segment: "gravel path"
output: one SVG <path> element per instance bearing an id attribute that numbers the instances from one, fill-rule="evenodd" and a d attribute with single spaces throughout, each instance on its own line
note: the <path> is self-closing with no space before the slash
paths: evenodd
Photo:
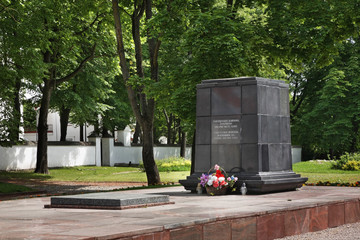
<path id="1" fill-rule="evenodd" d="M 343 225 L 335 228 L 329 228 L 325 230 L 316 232 L 310 232 L 305 234 L 286 237 L 285 238 L 281 238 L 281 240 L 359 240 L 360 238 L 360 222 L 355 223 Z"/>

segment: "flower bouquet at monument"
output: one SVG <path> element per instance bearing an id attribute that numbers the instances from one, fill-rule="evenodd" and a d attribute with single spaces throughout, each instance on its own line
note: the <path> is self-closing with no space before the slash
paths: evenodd
<path id="1" fill-rule="evenodd" d="M 208 171 L 208 174 L 203 174 L 200 178 L 200 185 L 206 189 L 208 195 L 222 195 L 226 194 L 229 190 L 234 191 L 234 185 L 238 179 L 238 178 L 233 176 L 229 177 L 227 175 L 226 171 L 218 165 L 216 163 L 215 166 Z M 214 173 L 210 174 L 211 171 L 215 171 Z"/>

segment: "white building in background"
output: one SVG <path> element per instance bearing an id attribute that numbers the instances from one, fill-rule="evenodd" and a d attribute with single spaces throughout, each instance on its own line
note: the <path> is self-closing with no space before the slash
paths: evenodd
<path id="1" fill-rule="evenodd" d="M 47 121 L 48 127 L 48 141 L 60 141 L 61 130 L 60 125 L 60 117 L 58 113 L 59 112 L 49 112 Z M 80 141 L 80 127 L 73 124 L 69 123 L 67 128 L 67 132 L 66 141 Z M 36 141 L 38 140 L 37 131 L 26 131 L 28 132 L 24 132 L 23 138 L 26 140 L 31 141 Z M 86 142 L 87 140 L 87 136 L 91 134 L 92 131 L 94 131 L 94 127 L 92 126 L 85 126 L 84 129 L 83 134 L 84 134 L 83 138 Z"/>
<path id="2" fill-rule="evenodd" d="M 60 117 L 58 112 L 49 112 L 47 121 L 48 127 L 48 141 L 60 141 L 61 132 L 60 121 Z M 128 125 L 123 131 L 115 131 L 115 135 L 114 138 L 116 142 L 122 142 L 126 146 L 131 146 L 131 141 L 133 133 Z M 67 127 L 67 132 L 66 141 L 80 141 L 80 127 L 73 124 L 69 123 Z M 25 140 L 30 141 L 38 141 L 37 131 L 26 131 L 22 136 Z M 84 126 L 83 137 L 84 141 L 88 141 L 87 137 L 94 131 L 94 126 L 90 125 Z M 23 129 L 20 130 L 23 131 Z"/>

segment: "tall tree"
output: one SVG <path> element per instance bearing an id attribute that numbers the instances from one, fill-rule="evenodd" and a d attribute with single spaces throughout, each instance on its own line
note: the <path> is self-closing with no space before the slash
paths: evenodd
<path id="1" fill-rule="evenodd" d="M 61 84 L 71 79 L 82 70 L 86 63 L 94 58 L 95 54 L 103 47 L 100 35 L 101 24 L 104 18 L 104 13 L 108 10 L 98 1 L 86 1 L 74 2 L 69 0 L 61 1 L 47 1 L 43 0 L 25 1 L 6 1 L 1 3 L 1 11 L 5 11 L 6 18 L 1 17 L 0 21 L 6 23 L 7 27 L 1 29 L 7 41 L 11 45 L 5 46 L 1 46 L 1 49 L 11 46 L 6 53 L 6 59 L 13 61 L 13 66 L 7 65 L 9 69 L 16 73 L 15 79 L 24 79 L 40 86 L 42 94 L 38 128 L 38 144 L 36 172 L 43 173 L 48 173 L 47 164 L 47 116 L 49 108 L 49 102 L 54 89 Z"/>
<path id="2" fill-rule="evenodd" d="M 82 1 L 77 4 L 73 4 L 71 1 L 54 2 L 43 2 L 40 8 L 40 12 L 44 11 L 46 13 L 42 16 L 42 20 L 41 28 L 47 42 L 46 48 L 42 49 L 43 60 L 47 68 L 46 75 L 44 76 L 41 89 L 42 93 L 42 99 L 39 113 L 38 130 L 37 160 L 35 172 L 40 173 L 48 173 L 47 160 L 47 132 L 48 128 L 47 121 L 51 95 L 56 87 L 65 82 L 68 81 L 78 74 L 84 67 L 86 63 L 94 58 L 96 49 L 96 41 L 90 38 L 96 32 L 100 25 L 100 18 L 101 14 L 98 10 L 94 11 L 90 10 L 84 10 L 84 8 L 95 7 L 88 1 Z M 66 11 L 67 13 L 59 11 L 60 10 Z"/>
<path id="3" fill-rule="evenodd" d="M 132 14 L 127 14 L 131 16 L 132 35 L 132 39 L 135 47 L 134 50 L 125 48 L 122 22 L 126 13 L 125 9 L 120 10 L 118 0 L 112 0 L 113 11 L 119 58 L 122 76 L 126 86 L 130 103 L 137 121 L 140 125 L 143 132 L 142 144 L 143 146 L 142 155 L 148 182 L 148 184 L 156 184 L 160 183 L 160 178 L 154 158 L 153 149 L 153 126 L 155 106 L 155 99 L 146 95 L 144 81 L 149 80 L 152 82 L 158 82 L 158 56 L 161 41 L 156 37 L 155 33 L 151 27 L 147 24 L 147 29 L 141 24 L 148 23 L 152 20 L 154 7 L 152 0 L 133 1 Z M 150 73 L 148 77 L 145 76 L 144 67 L 144 60 L 142 43 L 141 38 L 141 32 L 145 36 L 148 49 L 148 59 L 150 66 Z M 136 77 L 131 74 L 125 53 L 130 53 L 134 51 L 136 66 Z M 131 81 L 137 79 L 137 86 Z M 145 21 L 143 18 L 145 14 Z"/>
<path id="4" fill-rule="evenodd" d="M 0 73 L 1 77 L 0 86 L 0 137 L 1 145 L 6 144 L 13 144 L 19 140 L 20 112 L 20 105 L 21 91 L 24 80 L 32 78 L 36 79 L 42 76 L 44 69 L 42 66 L 42 60 L 37 52 L 34 37 L 31 33 L 32 24 L 28 22 L 26 15 L 27 10 L 25 5 L 19 1 L 5 1 L 0 2 L 0 67 Z M 33 83 L 39 83 L 35 81 Z"/>

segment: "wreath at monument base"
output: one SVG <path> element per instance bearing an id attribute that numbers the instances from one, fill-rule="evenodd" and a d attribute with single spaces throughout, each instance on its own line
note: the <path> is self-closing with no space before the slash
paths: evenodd
<path id="1" fill-rule="evenodd" d="M 223 195 L 227 194 L 228 188 L 229 187 L 225 187 L 218 189 L 220 188 L 216 188 L 211 186 L 206 186 L 205 188 L 208 195 L 210 196 Z"/>
<path id="2" fill-rule="evenodd" d="M 226 171 L 218 165 L 216 163 L 215 166 L 208 171 L 208 174 L 203 174 L 200 178 L 200 185 L 204 188 L 206 189 L 207 194 L 211 196 L 218 195 L 225 195 L 230 189 L 234 191 L 235 190 L 233 187 L 238 178 L 233 176 L 229 177 L 227 175 Z M 214 173 L 210 174 L 211 171 L 215 171 Z"/>

